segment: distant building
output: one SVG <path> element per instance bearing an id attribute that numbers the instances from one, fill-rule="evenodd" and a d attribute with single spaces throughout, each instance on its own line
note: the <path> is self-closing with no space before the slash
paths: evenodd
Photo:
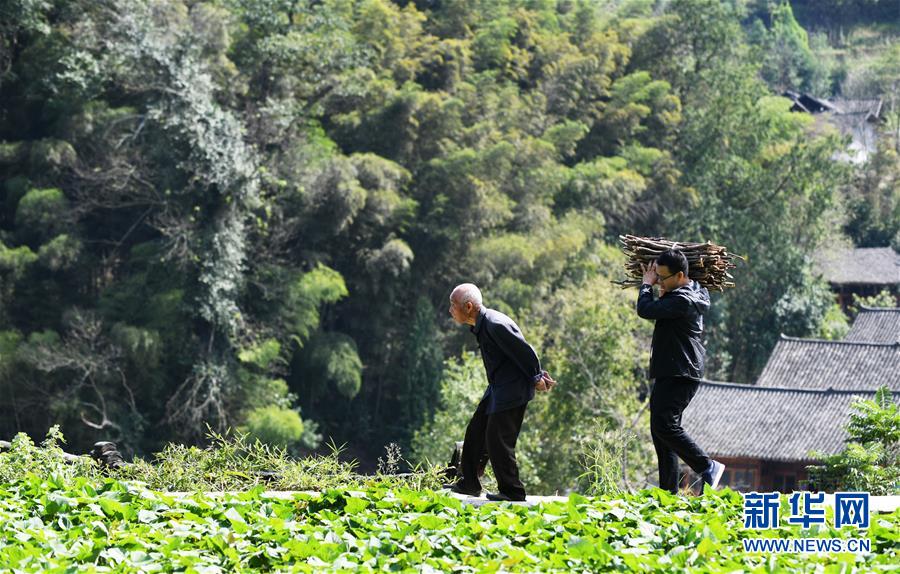
<path id="1" fill-rule="evenodd" d="M 817 115 L 824 121 L 838 129 L 840 133 L 851 138 L 851 143 L 847 150 L 835 158 L 854 163 L 864 163 L 877 148 L 878 131 L 884 120 L 882 115 L 883 101 L 879 99 L 839 99 L 831 101 L 806 94 L 786 90 L 782 95 L 792 101 L 791 111 Z"/>
<path id="2" fill-rule="evenodd" d="M 838 110 L 835 105 L 826 99 L 822 98 L 818 98 L 805 93 L 800 93 L 788 90 L 781 95 L 791 100 L 793 104 L 790 110 L 794 112 L 801 112 L 813 114 L 828 112 L 834 112 Z"/>
<path id="3" fill-rule="evenodd" d="M 756 386 L 764 387 L 800 389 L 829 389 L 873 392 L 883 385 L 896 392 L 900 392 L 900 343 L 878 343 L 862 341 L 830 341 L 787 337 L 782 335 L 772 352 L 766 365 L 756 382 Z"/>
<path id="4" fill-rule="evenodd" d="M 882 116 L 883 100 L 834 100 L 836 110 L 828 115 L 828 121 L 839 129 L 842 134 L 851 138 L 851 143 L 846 151 L 837 158 L 853 163 L 860 164 L 866 162 L 870 154 L 877 150 L 878 132 L 883 121 Z"/>
<path id="5" fill-rule="evenodd" d="M 839 304 L 845 308 L 852 302 L 852 295 L 867 296 L 876 295 L 887 288 L 896 296 L 900 293 L 900 255 L 890 247 L 882 248 L 844 248 L 818 252 L 814 257 L 815 268 L 837 294 Z"/>

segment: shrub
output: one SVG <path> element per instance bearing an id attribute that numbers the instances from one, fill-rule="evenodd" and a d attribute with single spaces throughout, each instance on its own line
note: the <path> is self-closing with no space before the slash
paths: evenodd
<path id="1" fill-rule="evenodd" d="M 299 441 L 303 434 L 303 422 L 296 411 L 276 406 L 268 406 L 255 409 L 248 414 L 245 428 L 250 438 L 258 440 L 266 444 L 286 448 Z"/>

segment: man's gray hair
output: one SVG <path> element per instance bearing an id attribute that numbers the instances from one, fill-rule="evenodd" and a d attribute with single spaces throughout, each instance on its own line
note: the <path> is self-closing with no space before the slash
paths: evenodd
<path id="1" fill-rule="evenodd" d="M 457 286 L 453 290 L 452 295 L 455 295 L 459 304 L 463 305 L 467 302 L 472 302 L 477 308 L 483 305 L 482 295 L 478 287 L 471 283 L 465 283 Z"/>

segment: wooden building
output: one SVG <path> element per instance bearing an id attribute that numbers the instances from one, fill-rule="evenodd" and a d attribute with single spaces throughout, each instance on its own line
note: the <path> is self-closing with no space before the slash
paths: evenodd
<path id="1" fill-rule="evenodd" d="M 837 296 L 838 303 L 845 309 L 852 301 L 852 295 L 869 296 L 876 295 L 886 289 L 892 292 L 896 298 L 900 293 L 900 255 L 890 247 L 883 248 L 847 248 L 818 252 L 815 257 L 816 269 L 829 284 Z"/>
<path id="2" fill-rule="evenodd" d="M 894 394 L 895 400 L 900 404 L 900 344 L 897 337 L 900 309 L 864 309 L 845 341 L 828 341 L 781 336 L 755 386 L 704 381 L 683 415 L 683 427 L 708 454 L 727 465 L 721 484 L 740 491 L 790 491 L 803 488 L 808 476 L 806 466 L 818 462 L 818 456 L 836 454 L 843 449 L 847 435 L 845 430 L 855 399 L 872 398 L 879 386 L 886 385 Z M 698 478 L 685 467 L 685 487 L 694 484 Z"/>

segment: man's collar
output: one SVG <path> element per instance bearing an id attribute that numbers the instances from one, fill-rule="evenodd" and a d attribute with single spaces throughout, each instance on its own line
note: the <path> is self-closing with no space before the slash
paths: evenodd
<path id="1" fill-rule="evenodd" d="M 476 335 L 478 335 L 480 331 L 482 326 L 485 313 L 485 307 L 481 306 L 479 309 L 479 313 L 474 326 L 469 329 Z"/>

